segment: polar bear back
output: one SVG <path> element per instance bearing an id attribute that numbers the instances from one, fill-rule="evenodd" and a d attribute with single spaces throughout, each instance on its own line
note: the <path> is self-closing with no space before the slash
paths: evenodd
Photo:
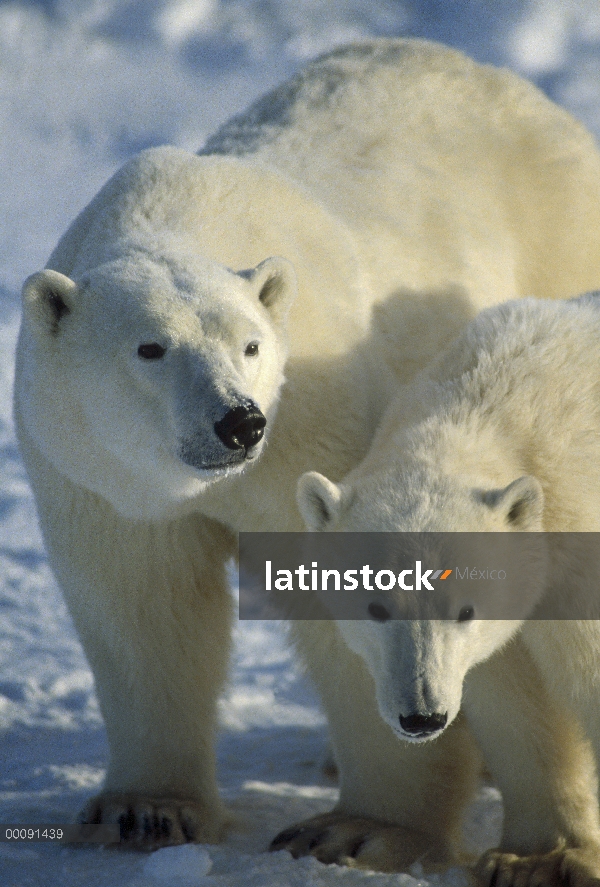
<path id="1" fill-rule="evenodd" d="M 598 287 L 600 277 L 600 156 L 592 138 L 572 117 L 515 74 L 473 62 L 454 50 L 424 41 L 383 40 L 346 47 L 315 62 L 223 127 L 196 157 L 174 148 L 151 149 L 134 158 L 108 183 L 68 230 L 47 263 L 70 277 L 130 247 L 132 236 L 145 238 L 144 247 L 159 254 L 169 238 L 203 256 L 237 270 L 253 267 L 268 255 L 284 255 L 297 267 L 301 296 L 294 309 L 290 331 L 291 351 L 301 356 L 346 349 L 363 336 L 372 318 L 379 338 L 392 337 L 385 355 L 392 354 L 396 375 L 405 382 L 481 308 L 518 296 L 563 297 Z"/>
<path id="2" fill-rule="evenodd" d="M 243 114 L 226 123 L 207 143 L 202 154 L 229 154 L 283 169 L 356 231 L 374 283 L 386 291 L 438 289 L 458 280 L 481 307 L 516 296 L 565 297 L 596 287 L 598 265 L 596 245 L 600 234 L 600 159 L 593 137 L 578 123 L 531 84 L 509 71 L 479 64 L 452 49 L 422 40 L 382 40 L 343 48 L 312 63 L 289 82 L 269 93 Z M 548 254 L 542 267 L 536 261 L 541 249 Z"/>

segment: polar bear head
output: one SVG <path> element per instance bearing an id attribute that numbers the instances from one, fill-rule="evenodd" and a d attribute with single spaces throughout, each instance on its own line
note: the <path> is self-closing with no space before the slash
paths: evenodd
<path id="1" fill-rule="evenodd" d="M 548 556 L 545 534 L 537 532 L 511 533 L 519 530 L 540 531 L 543 493 L 535 477 L 519 477 L 502 489 L 474 488 L 455 479 L 439 477 L 433 469 L 407 469 L 375 472 L 338 485 L 313 471 L 300 477 L 297 500 L 308 530 L 423 534 L 419 544 L 426 545 L 414 572 L 401 573 L 390 591 L 390 569 L 377 587 L 378 576 L 370 578 L 371 590 L 360 589 L 363 618 L 335 619 L 345 644 L 363 659 L 373 679 L 379 714 L 398 736 L 411 742 L 422 742 L 438 735 L 459 713 L 466 673 L 505 644 L 544 593 Z M 432 575 L 436 568 L 468 564 L 486 566 L 481 554 L 489 556 L 491 538 L 480 530 L 494 531 L 495 552 L 512 567 L 503 578 L 489 571 L 460 577 L 458 569 L 446 582 L 434 581 L 430 591 L 420 575 Z M 405 535 L 401 544 L 414 545 Z"/>
<path id="2" fill-rule="evenodd" d="M 157 253 L 136 247 L 82 274 L 76 281 L 50 269 L 30 276 L 23 286 L 23 318 L 19 348 L 16 399 L 18 419 L 36 446 L 55 467 L 73 481 L 106 498 L 123 516 L 137 518 L 160 517 L 175 505 L 202 492 L 209 484 L 242 471 L 258 457 L 268 434 L 282 382 L 286 353 L 286 317 L 296 290 L 294 270 L 287 260 L 270 257 L 251 270 L 232 271 L 218 264 L 176 251 Z"/>

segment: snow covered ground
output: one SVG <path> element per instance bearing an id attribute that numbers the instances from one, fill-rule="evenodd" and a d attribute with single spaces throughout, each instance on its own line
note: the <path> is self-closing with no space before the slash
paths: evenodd
<path id="1" fill-rule="evenodd" d="M 414 35 L 443 40 L 482 60 L 508 65 L 529 76 L 600 135 L 600 4 L 592 0 L 345 0 L 66 0 L 0 1 L 0 569 L 0 822 L 68 823 L 102 779 L 106 745 L 90 672 L 47 565 L 30 494 L 16 446 L 11 417 L 11 391 L 20 281 L 43 264 L 66 225 L 124 159 L 143 147 L 168 142 L 195 150 L 220 123 L 316 54 L 344 42 L 372 35 Z M 290 656 L 281 627 L 274 623 L 239 624 L 230 685 L 221 702 L 220 782 L 238 823 L 222 847 L 162 850 L 152 856 L 95 849 L 0 844 L 0 883 L 6 887 L 200 885 L 292 887 L 303 885 L 418 885 L 419 873 L 390 876 L 363 873 L 262 852 L 272 836 L 285 825 L 331 807 L 337 791 L 320 773 L 326 730 L 316 699 Z M 466 827 L 472 848 L 489 846 L 498 835 L 501 812 L 497 791 L 486 787 L 473 807 Z M 466 873 L 456 870 L 428 880 L 449 887 L 466 884 Z"/>

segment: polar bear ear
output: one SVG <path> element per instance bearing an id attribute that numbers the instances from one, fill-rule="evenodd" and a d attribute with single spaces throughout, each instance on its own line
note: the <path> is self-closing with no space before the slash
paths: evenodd
<path id="1" fill-rule="evenodd" d="M 494 510 L 511 529 L 523 531 L 542 531 L 544 496 L 542 486 L 534 476 L 524 476 L 514 481 L 502 490 L 486 492 L 484 499 L 487 505 Z"/>
<path id="2" fill-rule="evenodd" d="M 278 257 L 272 257 L 265 260 L 249 272 L 243 272 L 248 278 L 258 299 L 271 314 L 275 322 L 284 322 L 297 293 L 297 281 L 294 266 L 288 260 Z"/>
<path id="3" fill-rule="evenodd" d="M 22 294 L 24 311 L 28 313 L 41 329 L 57 336 L 62 319 L 71 313 L 78 287 L 71 279 L 60 273 L 52 270 L 47 270 L 33 274 L 27 278 L 23 285 Z"/>
<path id="4" fill-rule="evenodd" d="M 297 502 L 308 531 L 321 531 L 334 521 L 339 514 L 342 497 L 342 489 L 322 475 L 316 472 L 308 472 L 300 477 L 297 487 Z"/>

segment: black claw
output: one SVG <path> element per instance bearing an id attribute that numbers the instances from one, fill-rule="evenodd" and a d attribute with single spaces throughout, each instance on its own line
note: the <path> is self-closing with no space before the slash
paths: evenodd
<path id="1" fill-rule="evenodd" d="M 183 821 L 182 820 L 181 825 L 182 832 L 187 843 L 193 843 L 195 838 L 195 832 L 193 828 L 188 824 Z"/>
<path id="2" fill-rule="evenodd" d="M 307 850 L 310 851 L 321 844 L 326 837 L 328 833 L 327 831 L 322 831 L 312 838 L 309 842 Z"/>
<path id="3" fill-rule="evenodd" d="M 362 847 L 364 846 L 368 839 L 368 836 L 362 836 L 354 842 L 349 851 L 347 855 L 351 858 L 356 858 Z"/>
<path id="4" fill-rule="evenodd" d="M 118 821 L 120 830 L 120 834 L 121 840 L 127 840 L 135 828 L 135 816 L 131 807 L 128 811 L 120 816 Z"/>
<path id="5" fill-rule="evenodd" d="M 304 832 L 305 828 L 290 828 L 279 833 L 273 840 L 270 845 L 270 850 L 274 850 L 278 848 L 279 845 L 287 843 L 293 840 Z"/>

